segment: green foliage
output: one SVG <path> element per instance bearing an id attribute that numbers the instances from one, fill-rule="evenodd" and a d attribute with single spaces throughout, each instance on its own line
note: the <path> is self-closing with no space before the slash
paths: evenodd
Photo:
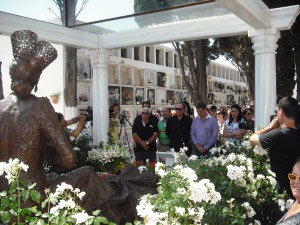
<path id="1" fill-rule="evenodd" d="M 244 141 L 241 146 L 238 146 L 227 143 L 219 148 L 212 149 L 214 155 L 210 158 L 205 158 L 197 159 L 193 157 L 184 160 L 184 151 L 175 154 L 176 164 L 170 172 L 164 171 L 158 162 L 156 169 L 157 174 L 161 176 L 158 187 L 158 195 L 153 195 L 143 196 L 138 207 L 138 214 L 142 217 L 145 224 L 163 224 L 166 218 L 169 224 L 195 224 L 197 217 L 194 209 L 203 208 L 205 212 L 200 220 L 202 224 L 214 225 L 233 224 L 261 224 L 268 225 L 275 224 L 278 220 L 278 214 L 283 214 L 283 210 L 291 206 L 293 201 L 288 200 L 285 207 L 285 200 L 288 198 L 286 193 L 278 193 L 276 186 L 275 174 L 270 171 L 270 164 L 267 151 L 261 148 L 251 146 L 248 141 Z M 204 192 L 208 189 L 220 193 L 220 199 L 213 202 L 209 203 L 208 196 L 212 196 Z M 150 219 L 150 215 L 159 218 L 155 223 Z M 196 196 L 197 201 L 192 201 L 191 196 Z M 206 183 L 206 188 L 199 183 Z M 198 199 L 204 199 L 204 202 Z"/>
<path id="2" fill-rule="evenodd" d="M 0 162 L 0 176 L 6 173 L 6 177 L 10 185 L 8 191 L 4 191 L 0 193 L 1 200 L 0 213 L 1 222 L 5 224 L 16 224 L 20 225 L 27 224 L 31 225 L 35 224 L 39 225 L 48 224 L 46 225 L 54 224 L 58 225 L 59 224 L 63 225 L 70 224 L 105 224 L 116 225 L 115 223 L 111 222 L 106 218 L 100 215 L 100 210 L 93 211 L 92 215 L 88 215 L 82 207 L 75 202 L 81 198 L 86 194 L 78 189 L 74 189 L 72 186 L 65 183 L 58 185 L 56 191 L 52 194 L 47 188 L 44 194 L 46 198 L 42 198 L 42 194 L 34 189 L 35 185 L 26 185 L 23 181 L 19 179 L 21 170 L 27 172 L 28 166 L 24 164 L 17 159 L 10 159 L 8 163 Z"/>

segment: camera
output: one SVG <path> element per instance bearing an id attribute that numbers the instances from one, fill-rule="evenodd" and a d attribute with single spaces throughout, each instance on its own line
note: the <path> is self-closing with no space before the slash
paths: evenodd
<path id="1" fill-rule="evenodd" d="M 91 121 L 93 121 L 93 108 L 89 106 L 85 109 L 80 109 L 81 113 L 81 115 L 85 115 L 87 116 L 86 121 L 86 122 Z"/>
<path id="2" fill-rule="evenodd" d="M 120 124 L 124 125 L 127 119 L 127 117 L 124 111 L 123 113 L 119 115 Z"/>

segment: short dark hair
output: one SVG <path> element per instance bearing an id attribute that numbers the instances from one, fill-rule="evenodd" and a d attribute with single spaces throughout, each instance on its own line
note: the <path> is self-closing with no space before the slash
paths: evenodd
<path id="1" fill-rule="evenodd" d="M 184 110 L 185 108 L 186 110 L 187 106 L 184 102 L 179 102 L 181 101 L 177 102 L 176 101 L 175 107 L 177 104 L 181 104 L 183 107 Z"/>
<path id="2" fill-rule="evenodd" d="M 64 117 L 62 113 L 56 112 L 56 116 L 57 116 L 59 123 L 63 117 Z"/>
<path id="3" fill-rule="evenodd" d="M 287 118 L 296 119 L 298 108 L 298 103 L 296 99 L 292 97 L 283 97 L 279 102 L 278 107 L 280 110 L 281 108 Z"/>
<path id="4" fill-rule="evenodd" d="M 144 105 L 147 104 L 151 106 L 151 103 L 149 101 L 145 101 L 143 102 L 142 103 L 142 108 L 144 108 Z"/>
<path id="5" fill-rule="evenodd" d="M 198 103 L 196 107 L 196 109 L 207 109 L 207 105 L 204 103 Z"/>
<path id="6" fill-rule="evenodd" d="M 214 105 L 213 104 L 210 108 L 210 110 L 217 110 L 217 107 Z"/>

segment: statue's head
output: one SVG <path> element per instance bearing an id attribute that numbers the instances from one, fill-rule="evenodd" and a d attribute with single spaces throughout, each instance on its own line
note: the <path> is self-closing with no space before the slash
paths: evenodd
<path id="1" fill-rule="evenodd" d="M 34 32 L 27 30 L 15 31 L 11 36 L 12 47 L 13 51 L 14 59 L 10 67 L 10 75 L 12 79 L 11 89 L 18 95 L 23 96 L 29 95 L 35 86 L 37 91 L 37 85 L 41 74 L 44 69 L 55 60 L 57 56 L 57 52 L 53 46 L 49 43 L 44 41 L 38 41 L 38 37 Z"/>

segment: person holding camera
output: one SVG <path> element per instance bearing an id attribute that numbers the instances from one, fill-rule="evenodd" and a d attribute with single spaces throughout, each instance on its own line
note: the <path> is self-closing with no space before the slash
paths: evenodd
<path id="1" fill-rule="evenodd" d="M 78 116 L 73 118 L 69 120 L 65 120 L 65 119 L 62 113 L 56 112 L 56 113 L 59 123 L 69 138 L 71 136 L 76 138 L 85 127 L 86 120 L 87 116 L 87 114 L 83 112 Z M 72 130 L 68 129 L 68 126 L 75 124 L 75 123 L 79 123 L 78 124 L 75 129 Z"/>
<path id="2" fill-rule="evenodd" d="M 298 108 L 298 104 L 297 100 L 292 97 L 283 97 L 279 102 L 278 106 L 277 115 L 271 122 L 268 126 L 263 129 L 259 130 L 251 136 L 249 141 L 252 145 L 256 145 L 261 146 L 265 149 L 265 148 L 269 148 L 269 153 L 271 169 L 276 175 L 277 187 L 279 191 L 286 190 L 290 197 L 293 197 L 290 187 L 290 183 L 287 175 L 292 171 L 295 161 L 300 155 L 299 149 L 300 143 L 300 132 L 297 128 L 296 123 L 296 117 Z"/>
<path id="3" fill-rule="evenodd" d="M 109 132 L 112 144 L 116 144 L 119 142 L 120 124 L 120 120 L 119 116 L 120 110 L 120 105 L 116 103 L 113 103 L 109 108 Z"/>

